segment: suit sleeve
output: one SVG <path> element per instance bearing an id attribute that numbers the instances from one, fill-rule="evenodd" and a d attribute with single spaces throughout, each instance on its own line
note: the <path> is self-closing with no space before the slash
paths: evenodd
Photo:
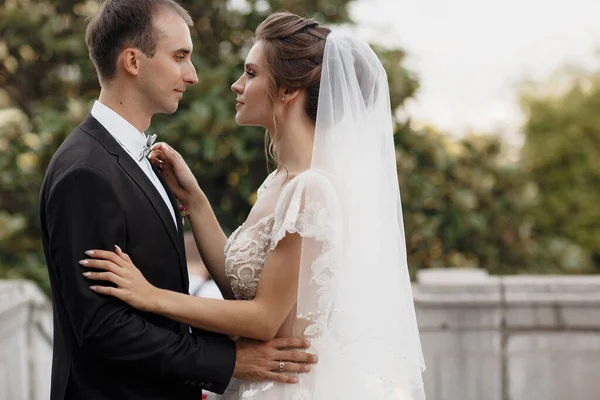
<path id="1" fill-rule="evenodd" d="M 126 228 L 122 205 L 109 181 L 101 171 L 88 167 L 79 167 L 68 172 L 51 188 L 45 208 L 49 245 L 53 269 L 58 279 L 60 294 L 67 310 L 78 344 L 98 357 L 124 364 L 155 377 L 198 387 L 200 382 L 212 391 L 221 392 L 225 389 L 232 375 L 235 362 L 235 344 L 226 338 L 203 338 L 188 334 L 178 334 L 151 324 L 126 304 L 117 299 L 95 293 L 89 289 L 90 281 L 82 276 L 83 270 L 78 261 L 87 257 L 83 252 L 92 248 L 112 250 L 117 243 L 125 243 Z"/>

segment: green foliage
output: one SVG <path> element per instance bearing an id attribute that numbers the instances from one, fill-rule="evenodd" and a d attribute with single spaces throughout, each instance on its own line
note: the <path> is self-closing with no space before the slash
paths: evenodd
<path id="1" fill-rule="evenodd" d="M 66 136 L 85 116 L 100 91 L 93 66 L 88 58 L 83 36 L 87 18 L 98 10 L 98 1 L 38 0 L 5 0 L 0 6 L 0 277 L 22 276 L 37 280 L 47 289 L 47 278 L 41 249 L 37 208 L 38 192 L 43 174 L 52 155 Z M 587 271 L 586 255 L 568 240 L 538 229 L 532 212 L 537 200 L 531 184 L 516 166 L 505 166 L 502 161 L 499 139 L 488 137 L 471 137 L 457 143 L 449 141 L 446 136 L 431 129 L 415 131 L 408 124 L 397 124 L 396 138 L 411 269 L 452 266 L 486 268 L 493 272 L 539 271 Z M 220 0 L 187 0 L 181 2 L 190 12 L 195 23 L 191 33 L 194 43 L 193 61 L 198 71 L 199 83 L 187 91 L 176 114 L 155 117 L 150 131 L 179 150 L 189 164 L 212 203 L 225 230 L 230 232 L 244 220 L 255 199 L 257 189 L 267 173 L 263 144 L 264 133 L 261 129 L 238 127 L 234 121 L 235 94 L 229 88 L 243 71 L 243 61 L 255 27 L 272 11 L 285 9 L 329 23 L 348 23 L 346 7 L 350 0 L 251 0 L 237 9 Z M 400 106 L 418 89 L 418 79 L 403 67 L 404 51 L 376 49 L 388 73 L 393 110 Z M 580 126 L 580 132 L 588 133 L 593 120 L 591 102 L 589 108 L 590 125 Z M 589 163 L 597 162 L 599 158 L 588 157 Z"/>
<path id="2" fill-rule="evenodd" d="M 37 202 L 41 179 L 51 157 L 67 135 L 85 116 L 99 92 L 99 85 L 84 42 L 86 20 L 98 10 L 98 1 L 40 0 L 8 0 L 0 4 L 0 163 L 2 169 L 0 175 L 0 276 L 25 276 L 46 283 L 39 233 Z M 318 1 L 296 0 L 248 1 L 246 5 L 234 9 L 222 0 L 188 0 L 180 2 L 190 13 L 195 23 L 191 34 L 195 45 L 193 61 L 198 71 L 199 83 L 188 91 L 175 115 L 156 116 L 150 131 L 177 148 L 187 160 L 210 199 L 226 231 L 231 231 L 244 219 L 254 201 L 256 189 L 267 174 L 263 145 L 264 131 L 254 128 L 239 128 L 234 121 L 235 95 L 229 87 L 243 71 L 243 60 L 256 26 L 272 11 L 285 9 L 329 23 L 348 22 L 346 7 L 349 0 Z"/>
<path id="3" fill-rule="evenodd" d="M 536 215 L 541 233 L 561 232 L 565 237 L 593 253 L 597 265 L 600 266 L 600 167 L 600 81 L 600 72 L 578 72 L 560 71 L 555 78 L 541 84 L 531 85 L 528 91 L 523 96 L 523 104 L 529 116 L 525 129 L 525 145 L 523 149 L 525 164 L 536 183 L 539 194 L 539 202 Z M 554 88 L 554 94 L 548 91 Z"/>
<path id="4" fill-rule="evenodd" d="M 410 265 L 421 267 L 455 267 L 484 268 L 495 274 L 520 273 L 573 273 L 590 272 L 591 265 L 587 252 L 556 234 L 542 236 L 536 232 L 535 210 L 538 202 L 534 184 L 518 164 L 503 162 L 503 143 L 497 136 L 471 135 L 459 141 L 449 141 L 447 136 L 428 128 L 418 132 L 405 128 L 396 134 L 398 164 Z"/>

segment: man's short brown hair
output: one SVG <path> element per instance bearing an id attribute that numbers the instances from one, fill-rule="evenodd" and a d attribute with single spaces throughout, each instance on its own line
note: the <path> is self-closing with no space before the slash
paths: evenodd
<path id="1" fill-rule="evenodd" d="M 192 26 L 193 22 L 188 12 L 174 0 L 106 0 L 97 15 L 92 18 L 87 27 L 85 38 L 91 60 L 93 61 L 101 81 L 113 79 L 116 73 L 117 57 L 122 50 L 128 47 L 139 48 L 147 57 L 153 57 L 160 33 L 153 23 L 153 18 L 157 12 L 168 10 L 182 17 L 188 26 Z"/>

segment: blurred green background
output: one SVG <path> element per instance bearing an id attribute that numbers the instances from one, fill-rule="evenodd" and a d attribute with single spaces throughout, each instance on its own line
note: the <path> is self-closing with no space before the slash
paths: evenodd
<path id="1" fill-rule="evenodd" d="M 600 127 L 600 73 L 564 71 L 568 88 L 557 94 L 543 91 L 544 82 L 524 82 L 518 89 L 526 119 L 524 145 L 518 157 L 508 157 L 502 138 L 482 132 L 457 139 L 432 127 L 415 128 L 408 117 L 395 122 L 395 138 L 411 272 L 432 267 L 483 268 L 494 274 L 531 273 L 597 274 L 600 268 Z M 37 206 L 40 183 L 50 158 L 69 132 L 84 118 L 100 90 L 84 41 L 86 19 L 98 10 L 97 1 L 68 1 L 6 0 L 0 2 L 0 278 L 26 277 L 35 280 L 48 292 L 47 277 L 40 240 Z M 189 164 L 212 203 L 226 232 L 234 230 L 245 218 L 256 197 L 256 190 L 268 172 L 264 154 L 262 129 L 238 127 L 234 121 L 235 94 L 229 88 L 243 71 L 243 61 L 255 27 L 272 11 L 284 9 L 331 24 L 350 24 L 347 0 L 315 0 L 247 1 L 245 7 L 232 7 L 222 0 L 180 1 L 196 21 L 191 33 L 195 44 L 193 57 L 200 83 L 187 91 L 176 114 L 156 116 L 149 131 L 178 149 Z M 376 48 L 389 75 L 392 107 L 399 110 L 407 100 L 414 97 L 419 88 L 418 76 L 406 68 L 404 50 Z"/>

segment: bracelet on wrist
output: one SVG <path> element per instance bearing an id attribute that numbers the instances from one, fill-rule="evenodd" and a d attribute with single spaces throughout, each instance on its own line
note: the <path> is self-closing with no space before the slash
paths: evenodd
<path id="1" fill-rule="evenodd" d="M 179 210 L 180 215 L 182 219 L 182 224 L 185 225 L 185 219 L 189 216 L 189 212 L 181 200 L 177 199 L 177 202 Z"/>

